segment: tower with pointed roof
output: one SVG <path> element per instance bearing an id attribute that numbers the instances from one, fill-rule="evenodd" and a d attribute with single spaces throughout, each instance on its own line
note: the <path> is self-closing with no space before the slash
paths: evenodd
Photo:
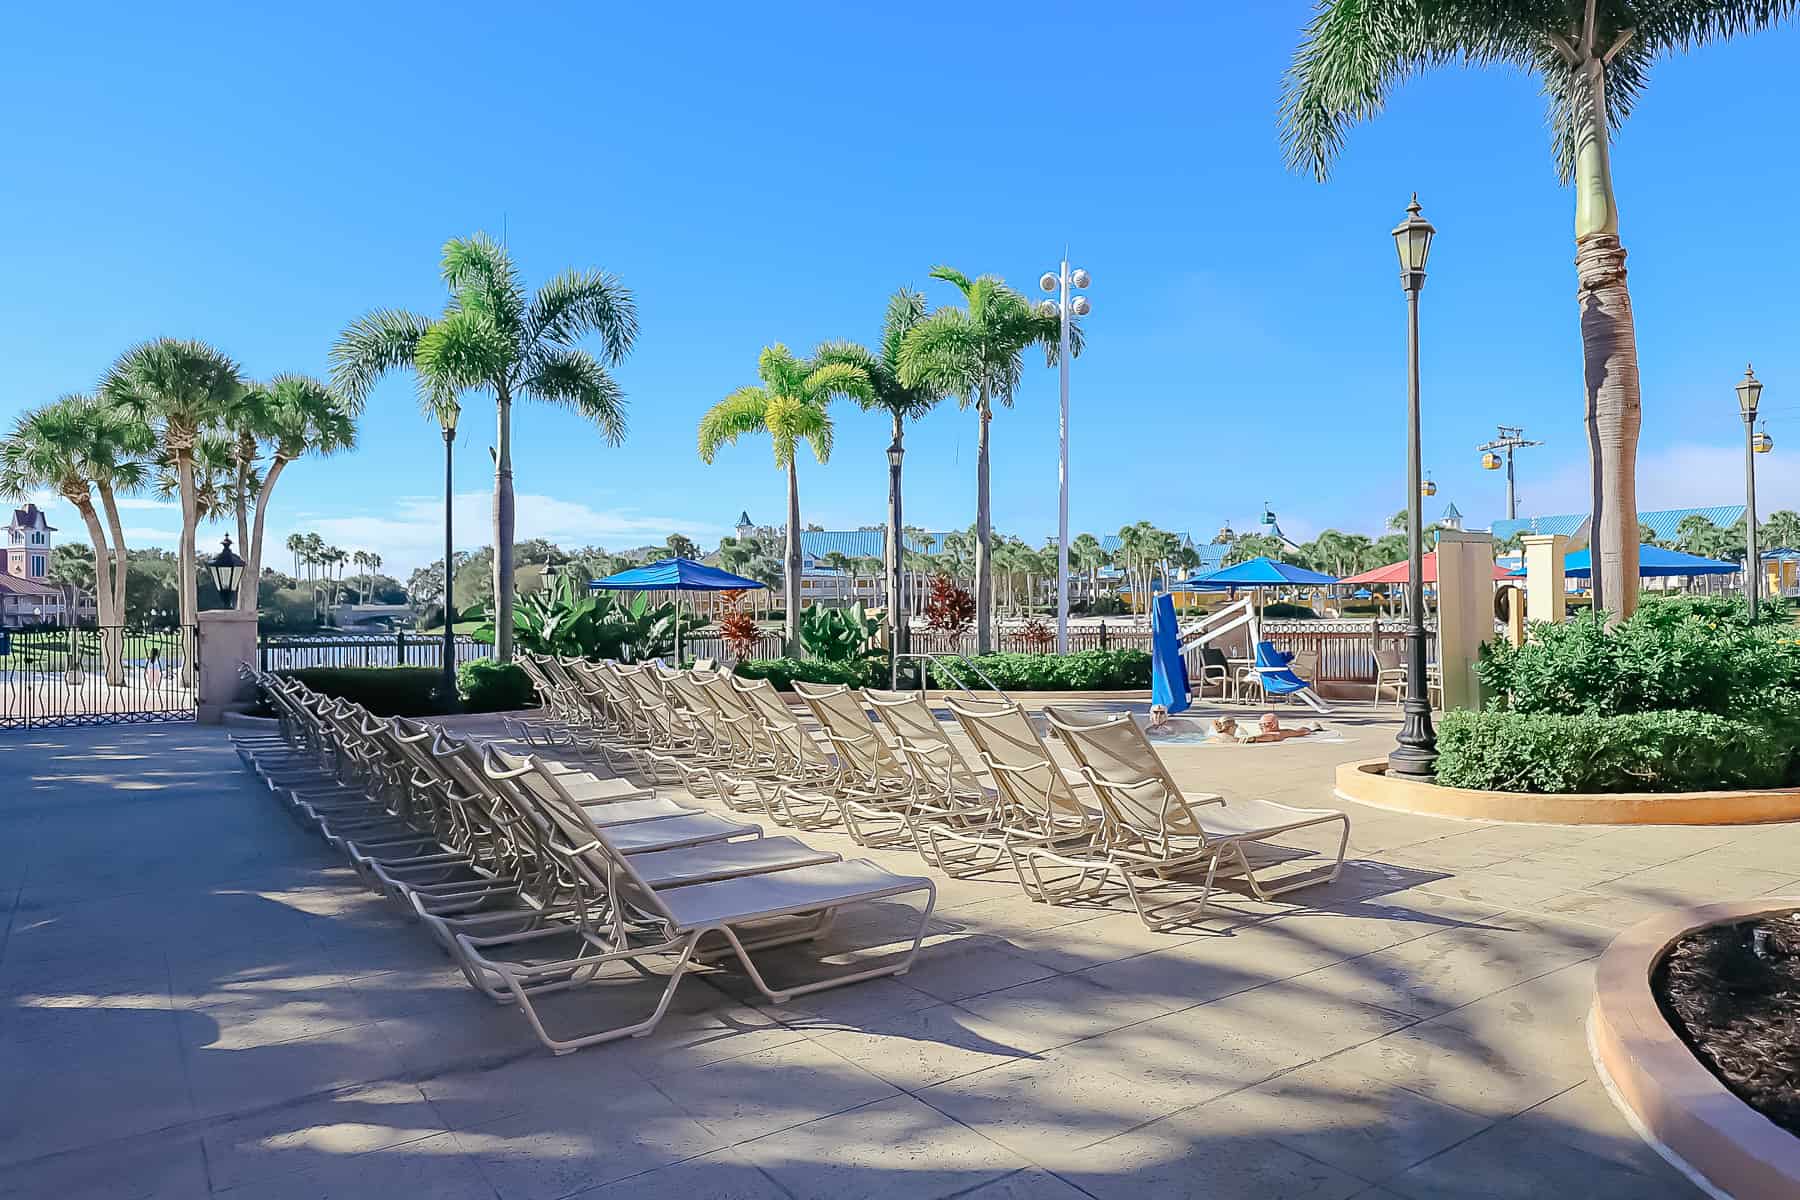
<path id="1" fill-rule="evenodd" d="M 6 528 L 5 558 L 0 565 L 9 576 L 42 584 L 48 576 L 54 527 L 49 526 L 44 512 L 34 503 L 29 503 L 13 510 L 10 524 Z"/>

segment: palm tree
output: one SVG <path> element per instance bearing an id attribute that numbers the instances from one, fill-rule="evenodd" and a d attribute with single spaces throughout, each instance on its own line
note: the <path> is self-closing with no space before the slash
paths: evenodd
<path id="1" fill-rule="evenodd" d="M 203 432 L 212 428 L 243 389 L 237 362 L 205 343 L 164 338 L 136 345 L 114 363 L 99 387 L 102 399 L 151 431 L 164 457 L 172 467 L 182 515 L 182 526 L 177 554 L 177 581 L 181 624 L 188 627 L 195 623 L 197 606 L 197 557 L 195 541 L 199 517 L 194 458 Z"/>
<path id="2" fill-rule="evenodd" d="M 953 268 L 938 265 L 929 275 L 949 283 L 964 295 L 965 307 L 941 308 L 912 327 L 902 338 L 899 357 L 902 384 L 957 396 L 964 407 L 974 404 L 978 415 L 975 568 L 978 654 L 991 651 L 993 598 L 990 475 L 990 427 L 994 402 L 1010 406 L 1022 375 L 1022 351 L 1032 345 L 1044 346 L 1048 363 L 1055 364 L 1060 332 L 1060 318 L 1040 312 L 996 275 L 983 275 L 973 280 Z M 1071 322 L 1071 350 L 1079 354 L 1081 341 L 1079 327 Z"/>
<path id="3" fill-rule="evenodd" d="M 1770 514 L 1768 520 L 1762 526 L 1762 531 L 1759 541 L 1766 539 L 1766 544 L 1772 549 L 1793 549 L 1800 548 L 1800 515 L 1791 510 L 1779 510 Z"/>
<path id="4" fill-rule="evenodd" d="M 400 310 L 376 310 L 350 324 L 332 349 L 333 381 L 359 406 L 376 380 L 389 371 L 410 366 L 418 373 L 423 407 L 439 419 L 449 441 L 455 427 L 456 397 L 467 392 L 491 392 L 496 402 L 497 432 L 493 521 L 496 654 L 503 663 L 513 658 L 514 556 L 514 491 L 510 409 L 521 396 L 572 409 L 596 425 L 610 445 L 622 443 L 626 429 L 624 394 L 606 368 L 617 365 L 631 349 L 638 331 L 634 297 L 613 275 L 596 271 L 565 271 L 528 298 L 507 249 L 483 233 L 445 243 L 440 272 L 452 296 L 439 320 Z M 599 358 L 575 344 L 588 335 L 599 337 Z"/>
<path id="5" fill-rule="evenodd" d="M 1090 605 L 1098 594 L 1098 571 L 1107 564 L 1108 557 L 1099 539 L 1090 533 L 1082 533 L 1072 540 L 1070 548 L 1072 561 L 1078 571 L 1085 573 L 1087 577 L 1087 598 Z"/>
<path id="6" fill-rule="evenodd" d="M 821 362 L 797 358 L 782 344 L 764 347 L 758 362 L 759 385 L 746 386 L 733 392 L 702 416 L 698 429 L 698 450 L 701 461 L 710 464 L 721 447 L 733 444 L 745 434 L 766 433 L 771 438 L 776 466 L 786 472 L 788 495 L 785 555 L 784 604 L 785 636 L 790 653 L 797 653 L 801 574 L 801 527 L 797 473 L 797 445 L 805 439 L 819 464 L 829 461 L 833 431 L 828 406 L 835 399 L 870 395 L 870 381 L 862 368 L 846 362 Z"/>
<path id="7" fill-rule="evenodd" d="M 1735 35 L 1771 27 L 1800 7 L 1795 0 L 1398 0 L 1321 0 L 1288 73 L 1282 112 L 1289 163 L 1325 179 L 1350 125 L 1379 113 L 1392 86 L 1425 68 L 1457 60 L 1476 65 L 1503 63 L 1536 73 L 1544 86 L 1559 173 L 1575 185 L 1575 235 L 1592 487 L 1595 604 L 1620 621 L 1635 608 L 1638 580 L 1635 460 L 1641 417 L 1638 357 L 1610 164 L 1610 131 L 1630 114 L 1659 56 Z"/>
<path id="8" fill-rule="evenodd" d="M 151 449 L 147 430 L 90 397 L 69 395 L 20 417 L 11 436 L 0 444 L 0 495 L 20 500 L 40 488 L 52 488 L 76 509 L 87 529 L 94 554 L 93 591 L 104 651 L 105 674 L 110 685 L 123 685 L 122 644 L 118 630 L 124 623 L 125 577 L 128 559 L 117 503 L 118 494 L 139 490 L 148 472 L 140 456 Z"/>
<path id="9" fill-rule="evenodd" d="M 234 490 L 236 520 L 248 586 L 240 590 L 237 607 L 240 612 L 255 612 L 258 604 L 257 581 L 261 579 L 266 518 L 274 487 L 287 465 L 304 455 L 326 456 L 354 446 L 357 405 L 321 381 L 304 375 L 282 374 L 263 385 L 248 387 L 227 409 L 226 422 L 235 434 L 233 449 L 236 483 Z M 287 548 L 297 553 L 306 543 L 295 534 L 287 539 Z M 258 460 L 266 453 L 268 460 L 257 486 L 250 486 L 256 477 Z"/>
<path id="10" fill-rule="evenodd" d="M 304 535 L 297 533 L 292 533 L 285 540 L 285 547 L 293 555 L 294 575 L 297 583 L 300 576 L 302 558 L 306 548 L 306 541 Z"/>
<path id="11" fill-rule="evenodd" d="M 821 348 L 821 360 L 850 362 L 862 368 L 870 382 L 869 400 L 858 400 L 865 411 L 883 410 L 890 417 L 893 432 L 889 446 L 889 495 L 884 547 L 891 649 L 896 655 L 907 651 L 907 631 L 902 616 L 902 574 L 904 567 L 904 537 L 902 485 L 905 423 L 922 417 L 941 401 L 946 391 L 922 382 L 906 383 L 901 379 L 902 348 L 907 335 L 927 317 L 927 303 L 922 293 L 902 286 L 888 299 L 878 354 L 871 354 L 863 347 L 850 343 L 833 343 Z"/>
<path id="12" fill-rule="evenodd" d="M 819 560 L 820 565 L 834 573 L 833 588 L 836 598 L 842 600 L 845 580 L 852 567 L 852 561 L 849 556 L 839 551 L 833 551 L 822 556 Z"/>

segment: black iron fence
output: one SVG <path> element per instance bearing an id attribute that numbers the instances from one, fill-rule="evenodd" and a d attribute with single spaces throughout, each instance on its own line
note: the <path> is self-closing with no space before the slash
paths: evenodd
<path id="1" fill-rule="evenodd" d="M 191 720 L 195 717 L 195 683 L 198 673 L 198 644 L 194 627 L 155 630 L 92 626 L 0 631 L 0 729 Z"/>
<path id="2" fill-rule="evenodd" d="M 367 635 L 342 634 L 317 636 L 264 635 L 259 638 L 259 663 L 263 670 L 289 670 L 319 667 L 386 667 L 403 666 L 440 667 L 443 663 L 444 641 L 442 635 L 399 632 Z M 463 635 L 454 639 L 454 661 L 456 665 L 492 656 L 493 646 Z"/>

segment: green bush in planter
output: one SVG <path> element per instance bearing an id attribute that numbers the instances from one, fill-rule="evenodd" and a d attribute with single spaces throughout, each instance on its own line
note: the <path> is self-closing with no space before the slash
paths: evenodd
<path id="1" fill-rule="evenodd" d="M 362 705 L 374 715 L 412 717 L 441 715 L 457 711 L 456 698 L 444 695 L 442 672 L 438 668 L 416 667 L 327 668 L 315 667 L 280 672 L 285 676 L 296 679 L 315 691 Z"/>
<path id="2" fill-rule="evenodd" d="M 535 706 L 537 701 L 533 686 L 523 670 L 515 663 L 504 663 L 491 659 L 474 659 L 461 664 L 457 672 L 458 688 L 462 698 L 464 711 L 479 713 L 517 710 Z"/>
<path id="3" fill-rule="evenodd" d="M 1607 716 L 1455 710 L 1444 714 L 1438 727 L 1437 780 L 1441 785 L 1499 791 L 1542 793 L 1652 792 L 1774 787 L 1795 781 L 1797 728 L 1692 711 L 1660 711 Z"/>

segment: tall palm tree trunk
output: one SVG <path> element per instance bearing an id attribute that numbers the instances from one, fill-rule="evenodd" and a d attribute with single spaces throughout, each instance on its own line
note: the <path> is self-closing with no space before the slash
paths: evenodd
<path id="1" fill-rule="evenodd" d="M 121 640 L 112 628 L 119 622 L 116 613 L 113 563 L 98 514 L 85 496 L 75 504 L 89 534 L 95 558 L 95 584 L 94 591 L 105 675 L 109 686 L 120 686 L 123 682 Z M 68 624 L 75 625 L 74 613 L 69 613 Z"/>
<path id="2" fill-rule="evenodd" d="M 1627 282 L 1626 253 L 1619 239 L 1605 112 L 1605 67 L 1592 53 L 1577 76 L 1575 158 L 1577 269 L 1592 487 L 1591 553 L 1594 560 L 1594 604 L 1607 611 L 1609 624 L 1621 622 L 1635 610 L 1638 592 L 1639 538 L 1635 486 L 1635 463 L 1641 423 L 1641 395 L 1633 313 Z"/>
<path id="3" fill-rule="evenodd" d="M 892 413 L 892 448 L 896 453 L 890 467 L 885 575 L 886 603 L 889 623 L 891 664 L 890 683 L 897 679 L 898 656 L 906 652 L 907 620 L 904 605 L 903 578 L 905 549 L 904 532 L 902 524 L 902 461 L 904 448 L 904 423 L 900 412 Z"/>
<path id="4" fill-rule="evenodd" d="M 511 662 L 513 658 L 514 560 L 515 502 L 510 437 L 510 396 L 503 388 L 497 391 L 497 435 L 495 487 L 493 507 L 494 543 L 494 576 L 496 655 L 500 662 Z"/>
<path id="5" fill-rule="evenodd" d="M 191 445 L 176 448 L 177 479 L 182 518 L 182 528 L 179 543 L 178 579 L 180 622 L 183 631 L 192 630 L 197 623 L 197 591 L 196 540 L 198 513 L 192 449 Z M 195 681 L 193 653 L 183 655 L 179 678 L 191 688 Z"/>
<path id="6" fill-rule="evenodd" d="M 992 636 L 994 593 L 992 570 L 990 475 L 990 437 L 991 411 L 989 396 L 983 386 L 978 400 L 977 495 L 975 563 L 976 643 L 977 654 L 988 654 L 992 648 Z"/>
<path id="7" fill-rule="evenodd" d="M 796 456 L 799 449 L 796 445 L 787 465 L 787 490 L 788 514 L 784 553 L 785 561 L 784 584 L 784 637 L 788 655 L 797 657 L 799 653 L 798 628 L 801 591 L 801 565 L 800 510 L 798 491 Z"/>
<path id="8" fill-rule="evenodd" d="M 246 585 L 240 588 L 238 612 L 255 612 L 258 606 L 258 585 L 261 577 L 263 548 L 267 510 L 274 486 L 289 460 L 277 455 L 271 462 L 256 501 L 250 539 L 243 548 L 242 555 L 246 561 L 245 575 Z"/>

